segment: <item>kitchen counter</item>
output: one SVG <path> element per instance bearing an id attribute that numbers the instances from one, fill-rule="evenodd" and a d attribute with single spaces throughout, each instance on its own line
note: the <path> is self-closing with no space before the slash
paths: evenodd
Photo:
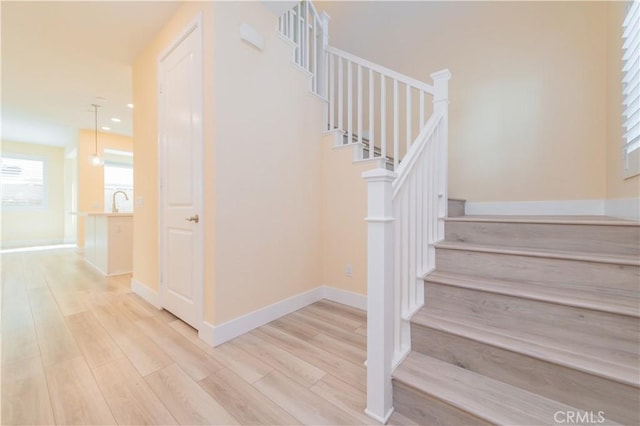
<path id="1" fill-rule="evenodd" d="M 133 216 L 133 212 L 119 212 L 115 213 L 111 212 L 71 212 L 68 214 L 86 217 L 87 216 Z"/>
<path id="2" fill-rule="evenodd" d="M 133 264 L 133 212 L 116 213 L 106 212 L 88 212 L 76 214 L 86 216 L 85 235 L 85 260 L 102 273 L 107 276 L 131 273 Z"/>

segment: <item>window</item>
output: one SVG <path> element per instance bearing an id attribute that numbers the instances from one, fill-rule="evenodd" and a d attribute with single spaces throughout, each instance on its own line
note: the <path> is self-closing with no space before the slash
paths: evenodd
<path id="1" fill-rule="evenodd" d="M 127 195 L 128 201 L 119 193 L 117 200 L 117 206 L 120 212 L 128 212 L 133 211 L 133 167 L 129 164 L 117 163 L 105 161 L 104 168 L 104 186 L 105 206 L 109 209 L 112 205 L 114 191 L 124 191 Z"/>
<path id="2" fill-rule="evenodd" d="M 624 117 L 623 132 L 623 139 L 624 177 L 630 177 L 640 173 L 640 1 L 632 1 L 628 7 L 623 24 L 623 110 Z"/>
<path id="3" fill-rule="evenodd" d="M 1 176 L 0 190 L 2 194 L 2 208 L 46 208 L 45 173 L 46 165 L 44 159 L 33 157 L 20 157 L 4 156 L 0 158 Z"/>

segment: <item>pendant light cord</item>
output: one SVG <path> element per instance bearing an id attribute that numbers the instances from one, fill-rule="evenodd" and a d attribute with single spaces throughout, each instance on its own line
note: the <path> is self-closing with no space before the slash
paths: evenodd
<path id="1" fill-rule="evenodd" d="M 97 158 L 98 153 L 97 152 L 97 143 L 98 135 L 97 126 L 98 122 L 97 117 L 97 112 L 98 106 L 97 104 L 93 104 L 94 108 L 94 125 L 95 133 L 94 131 L 95 139 L 95 151 L 94 151 Z"/>

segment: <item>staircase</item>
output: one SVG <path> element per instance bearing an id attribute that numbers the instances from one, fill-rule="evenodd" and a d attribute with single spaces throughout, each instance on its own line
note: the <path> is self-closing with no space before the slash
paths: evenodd
<path id="1" fill-rule="evenodd" d="M 367 221 L 367 415 L 383 423 L 393 423 L 444 424 L 639 424 L 639 343 L 640 225 L 636 223 L 599 217 L 464 217 L 464 201 L 447 199 L 448 90 L 449 70 L 431 73 L 432 84 L 422 82 L 329 45 L 329 16 L 318 12 L 311 1 L 303 0 L 279 18 L 279 33 L 294 46 L 293 62 L 311 77 L 311 92 L 325 101 L 323 130 L 335 135 L 334 148 L 353 147 L 353 162 L 375 162 L 378 168 L 363 173 L 368 192 Z"/>
<path id="2" fill-rule="evenodd" d="M 640 336 L 639 318 L 640 294 L 640 227 L 639 223 L 599 217 L 482 217 L 460 216 L 445 219 L 445 239 L 436 245 L 436 270 L 427 276 L 424 283 L 425 304 L 411 319 L 411 352 L 393 373 L 393 398 L 396 416 L 421 424 L 614 424 L 639 424 L 640 390 L 639 362 Z"/>

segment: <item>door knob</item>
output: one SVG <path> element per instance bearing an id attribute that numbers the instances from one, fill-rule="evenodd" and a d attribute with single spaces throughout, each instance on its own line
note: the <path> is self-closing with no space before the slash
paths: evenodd
<path id="1" fill-rule="evenodd" d="M 199 222 L 199 217 L 197 214 L 192 216 L 184 219 L 187 221 L 191 221 L 197 223 Z"/>

